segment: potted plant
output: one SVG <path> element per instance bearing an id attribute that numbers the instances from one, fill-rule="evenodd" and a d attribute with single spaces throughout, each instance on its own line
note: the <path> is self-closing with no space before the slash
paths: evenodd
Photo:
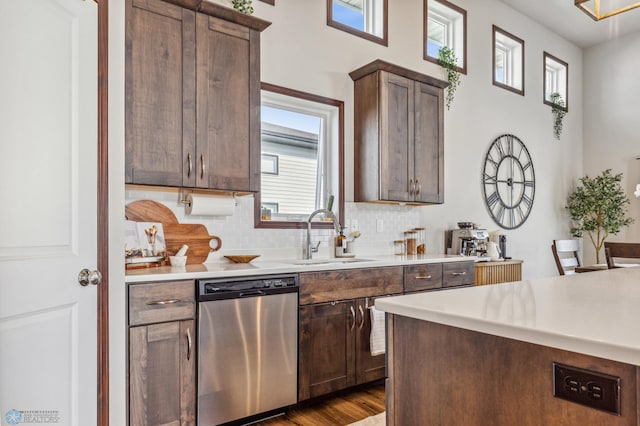
<path id="1" fill-rule="evenodd" d="M 232 4 L 234 8 L 240 12 L 250 15 L 254 13 L 254 9 L 252 5 L 252 0 L 232 0 Z"/>
<path id="2" fill-rule="evenodd" d="M 557 140 L 559 140 L 562 132 L 563 122 L 564 117 L 567 112 L 566 104 L 559 92 L 554 92 L 550 94 L 552 106 L 552 112 L 554 119 L 554 135 Z"/>
<path id="3" fill-rule="evenodd" d="M 571 234 L 575 237 L 582 237 L 586 231 L 596 252 L 596 263 L 600 263 L 600 252 L 606 238 L 612 234 L 616 234 L 623 228 L 633 223 L 633 219 L 627 216 L 627 206 L 630 202 L 621 187 L 622 173 L 615 175 L 611 173 L 611 169 L 607 169 L 600 175 L 593 178 L 586 176 L 580 179 L 582 186 L 578 186 L 568 197 L 566 207 L 569 212 L 572 221 Z"/>
<path id="4" fill-rule="evenodd" d="M 453 50 L 446 46 L 442 46 L 438 52 L 438 63 L 443 67 L 446 74 L 446 78 L 449 84 L 447 89 L 446 104 L 448 110 L 450 106 L 454 98 L 454 93 L 460 83 L 460 73 L 457 65 L 457 58 Z"/>

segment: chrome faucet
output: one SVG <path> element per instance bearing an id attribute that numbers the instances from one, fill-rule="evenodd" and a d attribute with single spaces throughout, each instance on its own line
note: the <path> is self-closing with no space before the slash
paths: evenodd
<path id="1" fill-rule="evenodd" d="M 336 232 L 340 234 L 341 226 L 338 219 L 333 212 L 327 209 L 318 209 L 310 214 L 307 220 L 307 227 L 306 238 L 305 251 L 303 254 L 304 259 L 312 259 L 312 253 L 317 253 L 320 242 L 314 246 L 311 241 L 311 227 L 312 219 L 317 215 L 322 213 L 331 218 L 333 222 Z"/>

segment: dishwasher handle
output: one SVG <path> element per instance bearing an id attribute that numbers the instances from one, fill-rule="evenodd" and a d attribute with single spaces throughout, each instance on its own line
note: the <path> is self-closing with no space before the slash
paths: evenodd
<path id="1" fill-rule="evenodd" d="M 244 297 L 248 297 L 265 296 L 266 294 L 264 291 L 260 290 L 249 290 L 251 291 L 246 291 L 240 292 L 238 296 L 241 298 Z"/>

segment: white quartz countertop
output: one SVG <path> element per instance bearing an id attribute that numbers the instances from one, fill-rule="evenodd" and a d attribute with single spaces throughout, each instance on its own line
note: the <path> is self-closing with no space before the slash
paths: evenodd
<path id="1" fill-rule="evenodd" d="M 314 259 L 312 263 L 300 264 L 300 259 L 267 260 L 263 261 L 257 259 L 247 264 L 223 263 L 206 263 L 177 268 L 168 266 L 164 267 L 137 269 L 126 271 L 125 283 L 137 283 L 142 282 L 210 278 L 217 278 L 303 272 L 329 270 L 384 267 L 417 264 L 466 261 L 473 261 L 474 257 L 467 257 L 452 255 L 436 255 L 388 256 L 356 257 L 353 262 L 346 258 L 342 259 L 331 258 L 325 259 Z"/>
<path id="2" fill-rule="evenodd" d="M 636 365 L 640 365 L 640 267 L 608 270 L 510 283 L 463 288 L 452 291 L 442 291 L 376 299 L 376 308 L 389 313 L 556 348 Z"/>

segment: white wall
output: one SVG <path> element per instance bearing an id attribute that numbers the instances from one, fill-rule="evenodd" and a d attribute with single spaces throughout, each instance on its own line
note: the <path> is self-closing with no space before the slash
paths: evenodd
<path id="1" fill-rule="evenodd" d="M 607 240 L 640 241 L 640 201 L 632 195 L 636 185 L 640 180 L 640 160 L 634 160 L 640 153 L 638 138 L 640 134 L 639 106 L 640 92 L 640 54 L 640 32 L 585 50 L 584 58 L 584 173 L 594 177 L 610 167 L 614 173 L 623 173 L 623 187 L 630 200 L 629 213 L 637 222 Z M 594 250 L 585 238 L 584 249 L 586 263 L 595 261 Z"/>

